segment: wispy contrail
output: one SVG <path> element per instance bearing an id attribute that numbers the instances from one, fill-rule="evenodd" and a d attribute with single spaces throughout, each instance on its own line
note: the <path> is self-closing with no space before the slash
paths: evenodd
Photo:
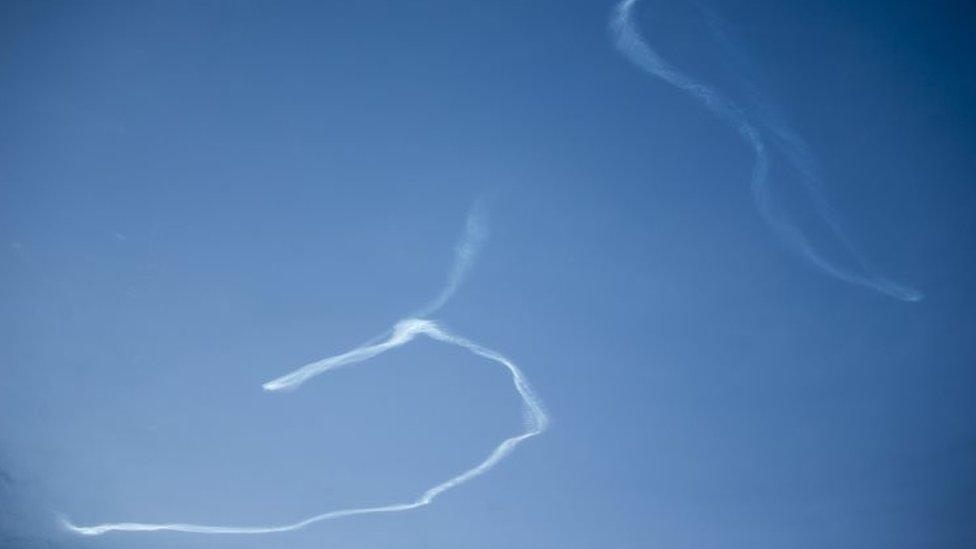
<path id="1" fill-rule="evenodd" d="M 487 204 L 488 198 L 483 196 L 476 201 L 470 210 L 467 217 L 464 234 L 455 249 L 455 258 L 445 286 L 437 297 L 417 311 L 412 316 L 421 318 L 429 316 L 445 305 L 453 296 L 463 282 L 489 235 L 487 220 Z"/>
<path id="2" fill-rule="evenodd" d="M 821 184 L 809 148 L 794 132 L 770 114 L 761 118 L 772 137 L 772 144 L 780 149 L 799 174 L 819 216 L 859 264 L 860 272 L 854 272 L 836 265 L 820 254 L 785 212 L 775 206 L 768 185 L 769 159 L 766 143 L 757 127 L 752 123 L 744 112 L 715 89 L 694 80 L 671 65 L 650 47 L 632 21 L 632 10 L 638 0 L 624 0 L 617 5 L 612 16 L 610 27 L 617 49 L 633 63 L 645 71 L 700 100 L 711 112 L 734 127 L 754 152 L 755 158 L 751 180 L 751 191 L 760 215 L 790 250 L 804 258 L 827 274 L 845 282 L 866 287 L 903 301 L 920 301 L 924 295 L 919 291 L 899 285 L 878 275 L 851 243 L 841 228 L 833 211 L 820 191 Z"/>
<path id="3" fill-rule="evenodd" d="M 815 155 L 804 139 L 791 128 L 779 110 L 755 82 L 757 72 L 749 58 L 726 31 L 723 21 L 711 7 L 697 0 L 691 0 L 696 8 L 702 13 L 713 36 L 720 46 L 720 50 L 732 67 L 762 125 L 768 130 L 771 142 L 799 175 L 799 179 L 812 202 L 815 210 L 830 231 L 866 276 L 876 284 L 879 291 L 905 301 L 919 301 L 925 297 L 921 292 L 887 280 L 854 244 L 843 229 L 835 211 L 824 196 L 823 184 Z"/>
<path id="4" fill-rule="evenodd" d="M 410 342 L 418 335 L 424 335 L 437 341 L 458 346 L 505 367 L 511 375 L 515 388 L 523 402 L 525 414 L 524 431 L 503 441 L 480 463 L 430 488 L 411 501 L 372 507 L 352 508 L 330 511 L 287 524 L 264 526 L 222 526 L 181 523 L 110 523 L 88 526 L 75 525 L 64 516 L 61 522 L 71 531 L 85 535 L 98 535 L 113 531 L 146 532 L 167 530 L 172 531 L 207 534 L 264 534 L 297 530 L 318 522 L 355 515 L 401 512 L 428 505 L 439 495 L 485 473 L 496 465 L 523 441 L 541 433 L 546 429 L 549 421 L 540 401 L 532 390 L 525 376 L 516 364 L 499 353 L 449 332 L 431 320 L 419 318 L 408 318 L 397 323 L 383 341 L 363 345 L 351 351 L 309 364 L 262 385 L 266 391 L 276 391 L 296 388 L 309 379 L 333 369 L 361 362 Z M 439 296 L 421 310 L 432 311 L 444 305 L 457 289 L 487 234 L 485 225 L 483 204 L 478 203 L 468 218 L 466 235 L 457 249 L 457 258 L 446 288 Z"/>

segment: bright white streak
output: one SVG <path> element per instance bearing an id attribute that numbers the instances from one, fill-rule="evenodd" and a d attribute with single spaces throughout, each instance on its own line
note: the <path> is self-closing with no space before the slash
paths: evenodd
<path id="1" fill-rule="evenodd" d="M 306 365 L 288 374 L 265 383 L 261 386 L 268 391 L 295 389 L 309 379 L 328 371 L 367 360 L 389 350 L 405 345 L 421 334 L 438 341 L 461 347 L 477 355 L 498 363 L 508 369 L 525 408 L 525 431 L 504 440 L 479 464 L 429 489 L 414 501 L 372 507 L 343 509 L 319 514 L 294 523 L 272 526 L 220 526 L 179 523 L 108 523 L 90 526 L 75 525 L 66 517 L 60 517 L 63 525 L 72 532 L 92 536 L 114 531 L 140 532 L 167 531 L 207 534 L 265 534 L 297 530 L 318 522 L 355 515 L 400 512 L 428 505 L 439 495 L 489 471 L 523 441 L 541 433 L 547 428 L 549 420 L 526 378 L 516 364 L 497 352 L 450 333 L 432 321 L 416 318 L 410 318 L 397 323 L 386 338 L 378 343 L 370 342 L 348 352 Z M 443 306 L 458 288 L 487 235 L 483 202 L 479 201 L 469 215 L 465 235 L 458 247 L 456 260 L 446 288 L 433 302 L 422 309 L 432 311 Z"/>
<path id="2" fill-rule="evenodd" d="M 899 300 L 913 302 L 923 299 L 923 294 L 874 274 L 841 230 L 831 209 L 819 190 L 819 180 L 813 169 L 810 155 L 803 142 L 783 125 L 775 125 L 770 129 L 775 137 L 774 142 L 782 148 L 789 161 L 800 173 L 818 213 L 831 230 L 852 253 L 866 274 L 858 274 L 838 267 L 818 253 L 806 237 L 785 213 L 775 208 L 768 186 L 769 159 L 764 140 L 742 111 L 713 88 L 695 81 L 669 64 L 649 46 L 632 22 L 632 9 L 638 0 L 622 0 L 614 11 L 610 25 L 617 49 L 635 65 L 698 99 L 714 114 L 734 127 L 754 152 L 755 160 L 751 181 L 752 195 L 761 216 L 790 250 L 804 258 L 827 274 L 845 282 L 866 287 Z"/>
<path id="3" fill-rule="evenodd" d="M 504 458 L 520 443 L 543 432 L 547 427 L 549 420 L 523 373 L 516 364 L 497 352 L 450 333 L 430 320 L 408 319 L 399 322 L 388 339 L 378 344 L 361 348 L 317 362 L 264 384 L 264 388 L 269 391 L 295 388 L 310 378 L 335 368 L 363 361 L 409 342 L 421 333 L 435 340 L 461 347 L 479 356 L 496 362 L 508 369 L 525 407 L 525 431 L 502 441 L 481 463 L 429 489 L 414 501 L 373 507 L 355 508 L 332 511 L 313 516 L 291 524 L 253 527 L 233 526 L 214 526 L 179 523 L 109 523 L 92 526 L 77 526 L 62 517 L 63 524 L 71 531 L 86 535 L 98 535 L 113 531 L 145 532 L 162 530 L 208 534 L 263 534 L 297 530 L 318 522 L 355 515 L 408 511 L 429 504 L 439 495 L 488 471 Z"/>

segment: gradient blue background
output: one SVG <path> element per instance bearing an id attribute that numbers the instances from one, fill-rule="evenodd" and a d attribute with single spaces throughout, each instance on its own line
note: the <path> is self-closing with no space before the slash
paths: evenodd
<path id="1" fill-rule="evenodd" d="M 925 291 L 927 300 L 909 305 L 827 278 L 783 250 L 756 213 L 747 189 L 752 154 L 733 131 L 686 95 L 640 72 L 615 52 L 605 32 L 611 2 L 5 2 L 0 10 L 0 369 L 0 546 L 20 548 L 498 548 L 860 548 L 973 547 L 976 525 L 976 253 L 974 13 L 962 2 L 733 2 L 714 4 L 754 63 L 756 79 L 819 156 L 829 196 L 854 241 L 887 275 Z M 547 404 L 554 426 L 488 474 L 414 512 L 343 519 L 271 537 L 120 533 L 81 539 L 57 528 L 55 510 L 83 523 L 132 520 L 254 525 L 287 522 L 332 509 L 403 501 L 478 461 L 501 439 L 520 430 L 518 401 L 503 370 L 457 350 L 422 340 L 356 368 L 321 377 L 291 394 L 265 394 L 259 384 L 317 358 L 350 349 L 433 297 L 441 287 L 469 204 L 484 191 L 494 192 L 490 241 L 461 292 L 436 317 L 461 334 L 499 350 L 519 362 Z M 648 2 L 637 9 L 643 34 L 675 65 L 737 98 L 735 83 L 697 11 L 682 3 Z M 775 192 L 818 235 L 789 172 L 773 170 Z"/>

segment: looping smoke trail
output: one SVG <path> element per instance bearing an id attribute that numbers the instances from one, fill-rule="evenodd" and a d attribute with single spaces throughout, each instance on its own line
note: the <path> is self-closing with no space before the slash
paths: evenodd
<path id="1" fill-rule="evenodd" d="M 834 278 L 871 289 L 899 300 L 913 302 L 923 299 L 923 294 L 917 290 L 899 285 L 877 274 L 864 257 L 857 251 L 841 228 L 832 209 L 821 194 L 819 177 L 814 167 L 813 158 L 805 143 L 784 124 L 780 123 L 767 108 L 763 120 L 773 137 L 772 143 L 781 149 L 787 159 L 800 175 L 808 194 L 812 198 L 815 210 L 830 230 L 851 254 L 860 267 L 861 273 L 850 272 L 836 265 L 821 255 L 784 211 L 774 205 L 768 186 L 769 159 L 766 145 L 757 127 L 752 124 L 744 112 L 713 88 L 695 81 L 672 66 L 650 47 L 632 22 L 632 9 L 638 0 L 624 0 L 617 5 L 611 19 L 610 26 L 617 49 L 628 59 L 640 68 L 698 99 L 714 114 L 734 127 L 754 152 L 755 160 L 750 186 L 754 200 L 761 216 L 788 248 Z M 696 2 L 716 29 L 713 15 Z M 715 31 L 720 41 L 726 39 L 722 33 Z"/>
<path id="2" fill-rule="evenodd" d="M 489 471 L 522 442 L 543 432 L 548 427 L 549 419 L 525 376 L 516 364 L 499 353 L 449 332 L 431 320 L 416 318 L 408 318 L 397 323 L 383 340 L 377 343 L 368 343 L 351 351 L 315 362 L 263 384 L 266 391 L 279 391 L 297 388 L 311 378 L 331 370 L 365 361 L 380 354 L 408 343 L 421 334 L 438 341 L 461 347 L 481 357 L 498 363 L 509 371 L 515 388 L 523 402 L 525 414 L 525 430 L 521 433 L 503 440 L 483 461 L 455 476 L 430 488 L 412 501 L 372 507 L 341 509 L 320 514 L 289 524 L 270 526 L 216 526 L 181 523 L 109 523 L 91 526 L 79 526 L 62 516 L 61 521 L 67 529 L 78 534 L 94 536 L 114 531 L 142 532 L 167 531 L 207 534 L 264 534 L 297 530 L 315 523 L 347 516 L 408 511 L 430 504 L 436 497 Z M 466 234 L 457 250 L 457 257 L 446 288 L 439 296 L 421 310 L 435 310 L 444 305 L 457 289 L 487 235 L 484 222 L 484 206 L 480 201 L 469 215 Z"/>

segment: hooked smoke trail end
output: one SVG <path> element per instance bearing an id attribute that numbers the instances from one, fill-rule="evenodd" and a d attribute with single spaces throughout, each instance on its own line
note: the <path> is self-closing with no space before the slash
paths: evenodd
<path id="1" fill-rule="evenodd" d="M 545 431 L 549 423 L 548 417 L 524 374 L 516 364 L 498 352 L 451 333 L 432 321 L 420 318 L 408 318 L 398 322 L 382 341 L 369 343 L 347 352 L 306 365 L 292 372 L 263 384 L 263 388 L 268 391 L 295 389 L 311 378 L 331 370 L 365 361 L 380 354 L 408 343 L 421 334 L 435 340 L 463 348 L 478 356 L 498 363 L 509 371 L 515 388 L 521 398 L 525 413 L 525 430 L 521 433 L 502 440 L 483 461 L 455 476 L 430 488 L 412 501 L 379 506 L 343 509 L 319 514 L 293 523 L 273 526 L 217 526 L 182 523 L 108 523 L 90 526 L 75 525 L 66 516 L 59 517 L 65 528 L 77 534 L 93 536 L 115 531 L 136 532 L 170 531 L 205 534 L 266 534 L 298 530 L 315 523 L 349 516 L 407 511 L 427 505 L 440 495 L 489 471 L 524 441 Z M 432 311 L 442 307 L 456 291 L 487 236 L 484 204 L 480 200 L 469 215 L 465 235 L 458 247 L 456 260 L 444 292 L 421 310 Z"/>
<path id="2" fill-rule="evenodd" d="M 849 283 L 862 286 L 903 301 L 913 302 L 923 299 L 923 294 L 916 290 L 899 285 L 876 274 L 842 231 L 833 211 L 819 190 L 820 180 L 813 167 L 812 158 L 804 142 L 783 124 L 773 124 L 773 117 L 766 117 L 767 125 L 774 137 L 773 143 L 781 148 L 789 161 L 800 174 L 808 193 L 813 199 L 815 210 L 831 231 L 851 253 L 866 274 L 850 272 L 835 265 L 817 252 L 808 239 L 790 219 L 786 213 L 775 207 L 768 186 L 769 159 L 766 145 L 758 130 L 749 120 L 745 113 L 712 87 L 699 83 L 672 66 L 648 45 L 632 21 L 632 9 L 638 0 L 622 0 L 615 9 L 610 24 L 616 47 L 626 58 L 646 72 L 659 78 L 698 99 L 716 116 L 733 126 L 753 151 L 755 158 L 750 185 L 754 201 L 761 216 L 787 248 L 799 255 L 830 276 Z"/>
<path id="3" fill-rule="evenodd" d="M 488 238 L 489 234 L 487 222 L 487 213 L 486 198 L 482 197 L 478 199 L 472 207 L 467 216 L 464 235 L 455 249 L 455 258 L 445 286 L 438 296 L 411 316 L 422 318 L 429 316 L 445 305 L 453 296 L 464 281 L 474 262 Z"/>
<path id="4" fill-rule="evenodd" d="M 488 221 L 488 204 L 492 195 L 488 193 L 477 198 L 467 214 L 464 233 L 454 250 L 454 259 L 445 286 L 435 298 L 422 307 L 407 315 L 412 318 L 426 318 L 442 308 L 449 301 L 462 285 L 481 250 L 489 238 Z M 361 343 L 360 347 L 368 347 L 388 337 L 392 330 L 388 330 Z"/>

